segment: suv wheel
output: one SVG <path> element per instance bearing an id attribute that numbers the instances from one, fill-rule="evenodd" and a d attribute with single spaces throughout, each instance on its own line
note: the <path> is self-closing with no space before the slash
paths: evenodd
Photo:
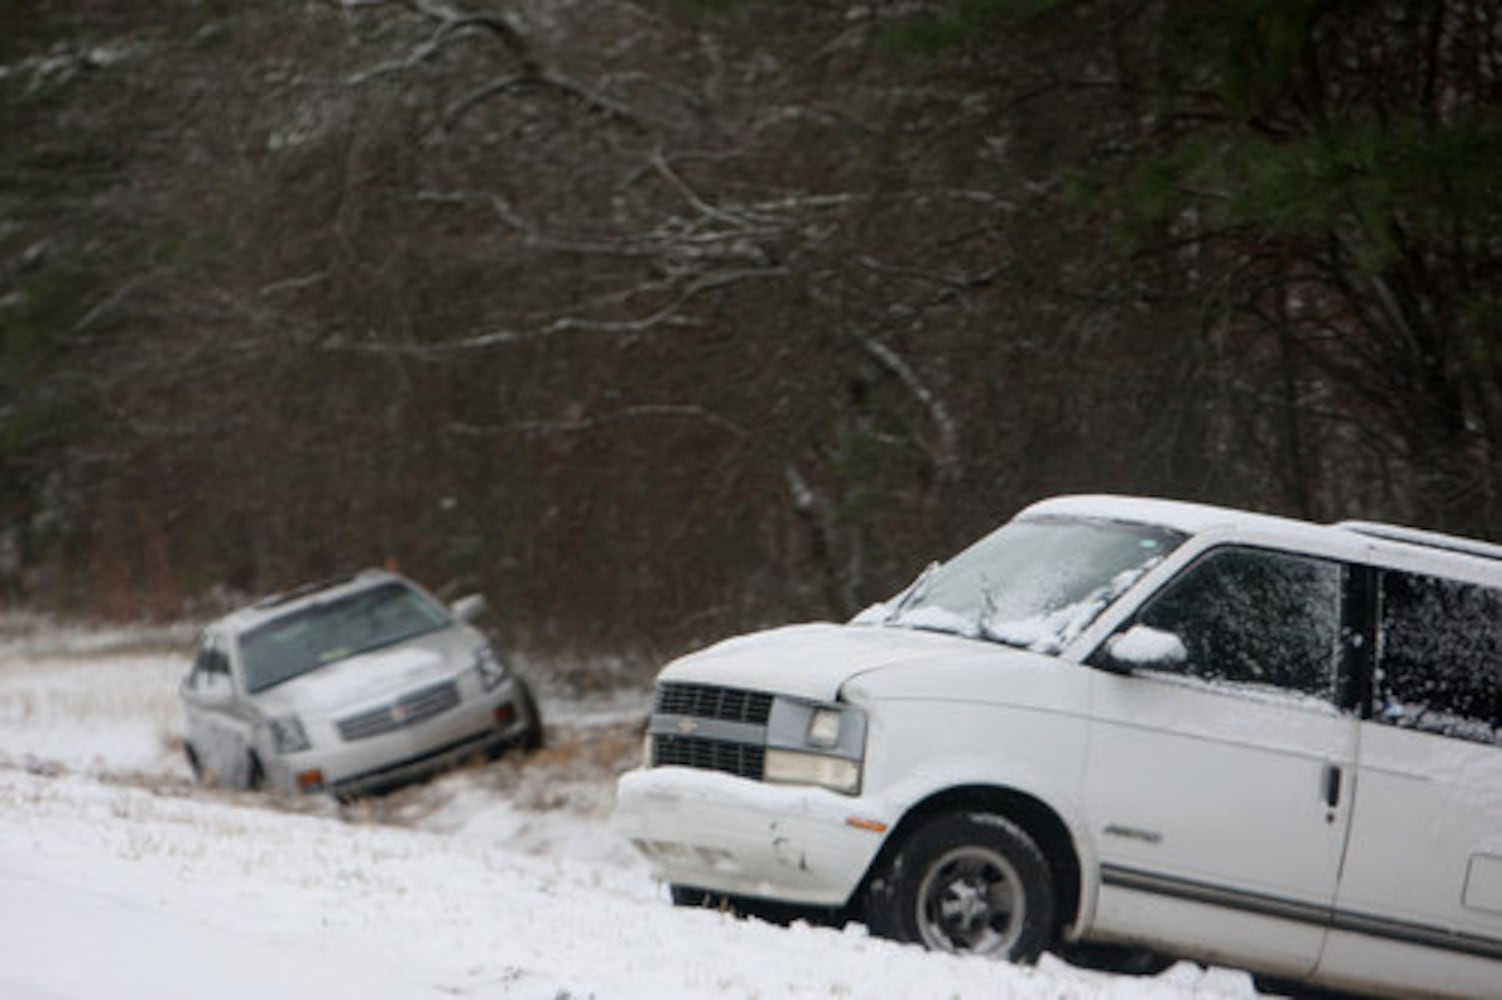
<path id="1" fill-rule="evenodd" d="M 983 813 L 948 814 L 926 823 L 905 840 L 867 891 L 866 909 L 869 928 L 878 936 L 922 944 L 928 949 L 1006 959 L 1031 964 L 1051 943 L 1055 928 L 1055 894 L 1051 868 L 1037 844 L 1020 827 L 1000 816 Z"/>
<path id="2" fill-rule="evenodd" d="M 245 778 L 245 789 L 251 791 L 259 791 L 265 786 L 265 774 L 263 766 L 258 756 L 253 752 L 247 755 Z"/>
<path id="3" fill-rule="evenodd" d="M 185 755 L 194 781 L 201 784 L 205 782 L 205 775 L 198 755 L 191 743 L 184 743 L 184 749 Z"/>
<path id="4" fill-rule="evenodd" d="M 521 744 L 523 749 L 529 751 L 541 749 L 545 742 L 543 721 L 537 703 L 529 686 L 524 680 L 518 678 L 517 683 L 520 690 L 523 711 L 529 720 L 528 728 Z"/>

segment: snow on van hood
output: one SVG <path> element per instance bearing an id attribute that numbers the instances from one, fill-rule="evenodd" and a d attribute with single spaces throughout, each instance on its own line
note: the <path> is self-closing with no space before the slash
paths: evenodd
<path id="1" fill-rule="evenodd" d="M 835 701 L 842 684 L 861 674 L 920 661 L 931 662 L 937 657 L 971 656 L 976 653 L 976 642 L 959 637 L 903 628 L 825 623 L 813 623 L 786 626 L 732 638 L 669 663 L 659 675 L 659 681 L 686 682 L 771 691 L 819 701 Z M 993 655 L 1004 647 L 986 643 L 983 652 Z"/>
<path id="2" fill-rule="evenodd" d="M 395 646 L 350 657 L 288 681 L 258 695 L 257 699 L 265 710 L 325 715 L 360 707 L 366 703 L 381 701 L 427 682 L 439 681 L 462 672 L 471 666 L 478 643 L 466 637 L 464 630 L 450 627 L 427 634 Z"/>

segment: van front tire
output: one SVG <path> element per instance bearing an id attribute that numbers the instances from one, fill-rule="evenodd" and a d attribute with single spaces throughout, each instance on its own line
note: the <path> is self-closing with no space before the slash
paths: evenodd
<path id="1" fill-rule="evenodd" d="M 1056 927 L 1056 897 L 1052 869 L 1034 840 L 1023 829 L 1002 816 L 977 812 L 948 814 L 930 820 L 909 835 L 869 885 L 865 903 L 867 926 L 877 936 L 924 945 L 928 949 L 1032 964 L 1053 941 Z"/>

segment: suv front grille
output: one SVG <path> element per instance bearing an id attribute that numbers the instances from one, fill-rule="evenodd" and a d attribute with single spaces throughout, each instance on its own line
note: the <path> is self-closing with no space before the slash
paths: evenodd
<path id="1" fill-rule="evenodd" d="M 389 704 L 337 720 L 337 727 L 342 738 L 348 742 L 374 737 L 416 724 L 441 714 L 458 705 L 461 700 L 456 682 L 444 681 L 406 694 Z"/>
<path id="2" fill-rule="evenodd" d="M 651 728 L 651 765 L 685 767 L 722 772 L 757 781 L 763 780 L 767 724 L 774 697 L 766 693 L 702 684 L 666 683 L 658 686 Z"/>

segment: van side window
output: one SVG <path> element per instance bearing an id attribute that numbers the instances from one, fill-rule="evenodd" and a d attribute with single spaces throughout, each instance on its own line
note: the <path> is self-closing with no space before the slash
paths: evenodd
<path id="1" fill-rule="evenodd" d="M 1334 700 L 1341 624 L 1342 565 L 1330 561 L 1246 548 L 1226 548 L 1212 551 L 1166 587 L 1139 616 L 1140 623 L 1178 637 L 1187 655 L 1178 670 L 1206 680 L 1276 687 Z"/>
<path id="2" fill-rule="evenodd" d="M 1391 571 L 1383 573 L 1381 584 L 1378 664 L 1373 693 L 1373 718 L 1398 726 L 1483 742 L 1502 742 L 1502 595 L 1502 591 L 1469 583 Z"/>

